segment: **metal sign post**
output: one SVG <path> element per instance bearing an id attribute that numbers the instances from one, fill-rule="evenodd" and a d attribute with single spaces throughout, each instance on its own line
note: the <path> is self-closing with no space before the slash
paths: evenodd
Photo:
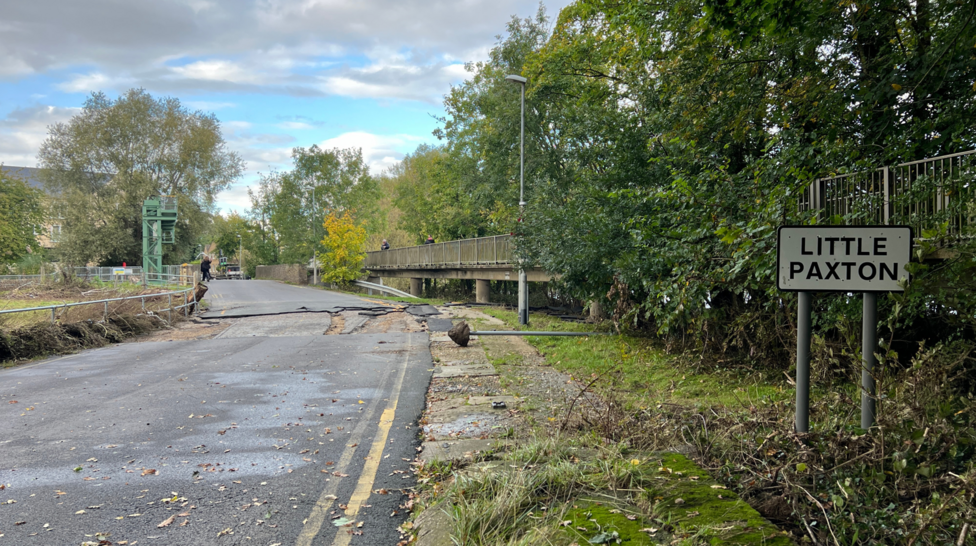
<path id="1" fill-rule="evenodd" d="M 910 260 L 913 235 L 909 226 L 782 226 L 778 232 L 777 259 L 777 285 L 780 290 L 798 292 L 796 407 L 796 432 L 809 432 L 809 380 L 812 292 L 863 292 L 861 427 L 867 429 L 873 426 L 875 413 L 875 383 L 873 373 L 876 363 L 874 352 L 877 347 L 877 292 L 901 292 L 910 276 L 906 268 Z"/>
<path id="2" fill-rule="evenodd" d="M 798 292 L 798 299 L 796 381 L 796 404 L 795 427 L 798 432 L 807 432 L 809 425 L 809 377 L 811 326 L 812 315 L 811 310 L 811 294 L 807 292 Z"/>

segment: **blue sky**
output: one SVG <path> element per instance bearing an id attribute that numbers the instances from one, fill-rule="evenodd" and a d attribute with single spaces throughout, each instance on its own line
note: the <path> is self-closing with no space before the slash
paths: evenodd
<path id="1" fill-rule="evenodd" d="M 463 62 L 483 60 L 512 15 L 531 17 L 539 6 L 532 0 L 161 0 L 34 0 L 6 3 L 0 26 L 0 164 L 35 166 L 37 151 L 51 124 L 71 119 L 91 91 L 102 91 L 113 96 L 131 87 L 143 87 L 155 96 L 175 96 L 189 107 L 214 113 L 221 121 L 227 143 L 247 161 L 247 176 L 217 199 L 223 212 L 247 207 L 246 189 L 264 171 L 289 168 L 289 153 L 294 146 L 361 147 L 373 173 L 380 173 L 424 142 L 434 142 L 435 116 L 442 116 L 441 97 L 466 77 Z M 546 2 L 546 9 L 553 18 L 568 1 Z"/>

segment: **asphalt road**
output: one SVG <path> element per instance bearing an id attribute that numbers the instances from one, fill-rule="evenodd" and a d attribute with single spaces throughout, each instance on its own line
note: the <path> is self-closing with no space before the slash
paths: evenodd
<path id="1" fill-rule="evenodd" d="M 0 545 L 75 545 L 106 540 L 113 544 L 394 545 L 401 539 L 396 527 L 407 517 L 405 489 L 415 485 L 409 467 L 420 441 L 417 426 L 432 369 L 427 333 L 321 335 L 328 326 L 328 314 L 302 313 L 239 321 L 214 340 L 127 343 L 0 371 Z M 361 305 L 359 298 L 311 289 L 257 281 L 217 281 L 210 284 L 213 310 L 275 304 Z"/>
<path id="2" fill-rule="evenodd" d="M 208 282 L 209 291 L 203 299 L 210 303 L 205 317 L 232 317 L 236 316 L 332 310 L 346 306 L 372 306 L 376 304 L 353 296 L 305 287 L 296 286 L 270 281 L 255 281 L 221 280 Z"/>

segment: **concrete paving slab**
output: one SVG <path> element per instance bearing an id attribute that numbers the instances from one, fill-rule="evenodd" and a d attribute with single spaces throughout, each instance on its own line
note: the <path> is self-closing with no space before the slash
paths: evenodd
<path id="1" fill-rule="evenodd" d="M 504 321 L 500 320 L 474 308 L 456 307 L 449 308 L 446 308 L 445 313 L 449 316 L 471 320 L 476 319 L 490 325 L 505 325 Z"/>
<path id="2" fill-rule="evenodd" d="M 482 347 L 480 342 L 471 344 L 467 347 L 461 347 L 452 342 L 448 343 L 439 343 L 431 344 L 430 349 L 432 354 L 435 358 L 435 362 L 439 362 L 443 365 L 458 365 L 462 364 L 487 363 L 489 362 L 486 356 L 484 347 Z"/>
<path id="3" fill-rule="evenodd" d="M 448 461 L 453 460 L 473 459 L 478 453 L 494 449 L 495 446 L 503 445 L 502 441 L 490 439 L 471 439 L 467 440 L 456 440 L 425 442 L 422 445 L 422 451 L 419 457 L 425 462 L 430 462 L 436 460 Z"/>
<path id="4" fill-rule="evenodd" d="M 502 433 L 507 427 L 510 419 L 507 415 L 489 414 L 482 413 L 472 414 L 462 413 L 458 411 L 455 419 L 445 422 L 431 422 L 423 426 L 425 437 L 433 437 L 435 441 L 439 441 L 469 438 L 487 438 L 492 435 Z M 447 419 L 449 411 L 430 418 Z"/>
<path id="5" fill-rule="evenodd" d="M 461 396 L 446 398 L 447 399 L 429 401 L 425 413 L 428 415 L 450 410 L 455 410 L 459 408 L 467 406 L 467 397 Z"/>
<path id="6" fill-rule="evenodd" d="M 435 367 L 433 378 L 437 379 L 469 376 L 473 377 L 478 376 L 492 376 L 498 374 L 491 365 L 477 365 L 443 366 Z"/>
<path id="7" fill-rule="evenodd" d="M 486 419 L 495 420 L 504 419 L 510 416 L 506 410 L 497 410 L 493 409 L 489 406 L 484 405 L 476 406 L 463 405 L 455 407 L 444 407 L 435 412 L 428 412 L 425 417 L 426 421 L 430 423 L 450 423 L 466 417 L 473 417 L 476 422 L 480 416 Z"/>
<path id="8" fill-rule="evenodd" d="M 468 399 L 467 404 L 471 406 L 486 405 L 490 405 L 494 402 L 503 402 L 510 408 L 515 406 L 520 400 L 514 396 L 470 396 Z"/>
<path id="9" fill-rule="evenodd" d="M 428 508 L 418 515 L 414 524 L 417 535 L 416 546 L 441 546 L 453 544 L 452 537 L 453 523 L 452 508 L 447 502 Z"/>
<path id="10" fill-rule="evenodd" d="M 345 317 L 345 321 L 343 330 L 340 334 L 350 334 L 367 323 L 373 316 L 353 315 L 355 316 Z"/>

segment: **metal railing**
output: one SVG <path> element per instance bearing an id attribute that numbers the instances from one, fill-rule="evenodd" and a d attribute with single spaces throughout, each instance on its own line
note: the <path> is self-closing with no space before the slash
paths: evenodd
<path id="1" fill-rule="evenodd" d="M 167 307 L 161 311 L 168 311 L 168 322 L 172 322 L 172 312 L 183 308 L 184 316 L 188 316 L 191 308 L 197 309 L 196 293 L 193 287 L 183 290 L 166 292 L 162 293 L 87 301 L 83 302 L 75 302 L 45 306 L 6 310 L 0 310 L 0 315 L 18 313 L 43 311 L 47 310 L 51 311 L 50 319 L 53 324 L 57 321 L 57 309 L 66 310 L 71 307 L 99 304 L 104 304 L 103 320 L 107 320 L 109 315 L 109 302 L 117 302 L 131 300 L 141 300 L 142 311 L 146 311 L 145 306 L 146 300 L 167 297 Z M 177 306 L 173 306 L 173 295 L 181 295 L 183 303 Z M 193 298 L 187 297 L 192 292 Z"/>
<path id="2" fill-rule="evenodd" d="M 512 238 L 509 234 L 486 237 L 460 240 L 379 251 L 367 252 L 366 269 L 396 269 L 507 265 L 513 263 Z"/>
<path id="3" fill-rule="evenodd" d="M 894 166 L 818 179 L 809 186 L 800 199 L 800 211 L 816 210 L 821 221 L 836 216 L 843 216 L 852 224 L 886 224 L 893 223 L 911 225 L 919 236 L 923 229 L 931 229 L 941 224 L 946 225 L 946 235 L 958 236 L 965 230 L 976 225 L 976 207 L 972 206 L 976 185 L 976 150 L 905 163 Z"/>
<path id="4" fill-rule="evenodd" d="M 76 277 L 87 280 L 98 280 L 104 282 L 129 281 L 142 284 L 142 266 L 133 266 L 124 268 L 132 272 L 122 275 L 116 275 L 113 267 L 75 267 L 72 272 Z M 199 266 L 195 264 L 189 264 L 187 270 L 183 271 L 181 266 L 163 266 L 163 273 L 150 273 L 147 280 L 151 283 L 158 282 L 181 285 L 191 285 L 194 281 L 194 276 Z M 4 281 L 26 281 L 59 280 L 59 271 L 47 271 L 42 275 L 38 274 L 24 275 L 0 275 L 0 284 Z"/>

